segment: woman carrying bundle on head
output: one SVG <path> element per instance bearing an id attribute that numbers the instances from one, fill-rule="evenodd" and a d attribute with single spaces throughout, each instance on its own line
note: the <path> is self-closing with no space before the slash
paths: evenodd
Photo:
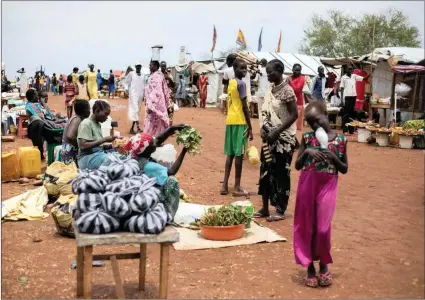
<path id="1" fill-rule="evenodd" d="M 159 186 L 161 191 L 160 200 L 164 205 L 166 209 L 171 215 L 173 218 L 177 210 L 180 196 L 179 183 L 175 176 L 179 170 L 188 149 L 184 148 L 173 165 L 169 168 L 159 164 L 150 156 L 156 151 L 157 147 L 161 147 L 166 140 L 177 131 L 181 131 L 189 125 L 179 125 L 171 126 L 156 137 L 154 137 L 147 133 L 140 133 L 130 139 L 124 147 L 130 152 L 132 158 L 138 161 L 141 170 L 149 177 L 155 177 Z"/>
<path id="2" fill-rule="evenodd" d="M 83 120 L 79 126 L 78 129 L 77 141 L 79 150 L 78 159 L 78 164 L 81 169 L 97 169 L 101 166 L 105 166 L 110 164 L 113 158 L 111 156 L 119 155 L 116 153 L 107 153 L 104 151 L 112 149 L 111 143 L 118 137 L 113 136 L 103 137 L 100 123 L 105 122 L 110 113 L 110 107 L 108 103 L 99 99 L 93 106 L 93 112 L 92 116 Z"/>

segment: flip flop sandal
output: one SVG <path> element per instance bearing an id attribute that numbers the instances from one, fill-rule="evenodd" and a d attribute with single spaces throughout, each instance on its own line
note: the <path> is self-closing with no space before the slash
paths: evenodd
<path id="1" fill-rule="evenodd" d="M 312 288 L 317 288 L 319 285 L 318 279 L 316 275 L 315 277 L 307 278 L 309 277 L 304 278 L 305 285 Z"/>
<path id="2" fill-rule="evenodd" d="M 320 286 L 327 287 L 325 286 L 330 286 L 332 283 L 332 276 L 329 270 L 325 273 L 320 273 L 319 276 L 319 282 Z"/>
<path id="3" fill-rule="evenodd" d="M 266 218 L 267 223 L 268 222 L 275 222 L 283 220 L 285 220 L 285 216 L 283 215 L 273 215 Z"/>
<path id="4" fill-rule="evenodd" d="M 244 197 L 248 198 L 250 197 L 250 193 L 248 191 L 244 190 L 240 192 L 233 192 L 232 195 L 234 197 Z"/>
<path id="5" fill-rule="evenodd" d="M 259 212 L 255 212 L 252 217 L 255 218 L 267 218 L 271 216 L 268 214 L 267 215 Z"/>
<path id="6" fill-rule="evenodd" d="M 224 195 L 222 196 L 228 195 L 229 191 L 227 190 L 221 190 L 220 193 L 220 195 Z"/>

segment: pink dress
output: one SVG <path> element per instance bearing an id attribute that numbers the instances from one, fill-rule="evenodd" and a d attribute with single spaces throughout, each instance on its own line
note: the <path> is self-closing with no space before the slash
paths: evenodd
<path id="1" fill-rule="evenodd" d="M 144 132 L 152 135 L 153 136 L 157 136 L 170 126 L 170 121 L 168 115 L 168 109 L 170 106 L 170 99 L 169 92 L 164 75 L 159 71 L 157 71 L 149 77 L 148 83 L 145 89 L 146 112 L 146 116 L 144 124 Z"/>
<path id="2" fill-rule="evenodd" d="M 326 161 L 317 163 L 309 156 L 305 161 L 299 179 L 296 198 L 296 203 L 294 216 L 293 239 L 293 244 L 296 263 L 304 267 L 308 267 L 313 261 L 319 260 L 326 265 L 333 262 L 331 254 L 331 223 L 335 209 L 338 186 L 338 173 L 335 166 Z M 342 159 L 346 150 L 346 141 L 343 135 L 339 134 L 333 141 L 329 141 L 328 145 L 328 149 L 333 152 L 341 159 Z M 306 132 L 302 135 L 307 148 L 320 149 L 320 144 L 316 137 L 314 132 Z"/>

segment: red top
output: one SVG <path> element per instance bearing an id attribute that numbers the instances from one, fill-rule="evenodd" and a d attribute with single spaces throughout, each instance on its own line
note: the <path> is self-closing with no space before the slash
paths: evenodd
<path id="1" fill-rule="evenodd" d="M 356 81 L 356 87 L 357 99 L 360 100 L 364 101 L 365 90 L 366 86 L 366 81 L 364 80 L 360 81 Z M 365 77 L 367 76 L 367 72 L 359 70 L 360 69 L 356 69 L 352 72 L 355 74 L 360 76 Z"/>
<path id="2" fill-rule="evenodd" d="M 337 76 L 335 73 L 329 72 L 327 73 L 328 77 L 328 86 L 329 88 L 333 88 L 334 87 Z"/>
<path id="3" fill-rule="evenodd" d="M 305 82 L 305 77 L 301 75 L 295 78 L 294 79 L 292 75 L 288 78 L 289 85 L 293 88 L 297 101 L 296 101 L 298 106 L 304 105 L 304 100 L 303 89 Z"/>
<path id="4" fill-rule="evenodd" d="M 66 96 L 65 102 L 68 103 L 70 102 L 75 95 L 76 91 L 76 88 L 74 84 L 72 83 L 67 83 L 64 88 L 64 92 Z"/>

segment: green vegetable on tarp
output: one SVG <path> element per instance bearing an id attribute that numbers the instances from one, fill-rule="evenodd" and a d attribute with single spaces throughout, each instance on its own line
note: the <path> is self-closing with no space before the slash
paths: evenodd
<path id="1" fill-rule="evenodd" d="M 177 136 L 176 141 L 178 145 L 182 144 L 184 147 L 188 148 L 188 153 L 194 155 L 199 154 L 200 152 L 200 147 L 202 138 L 199 132 L 194 128 L 187 127 L 180 131 Z"/>

